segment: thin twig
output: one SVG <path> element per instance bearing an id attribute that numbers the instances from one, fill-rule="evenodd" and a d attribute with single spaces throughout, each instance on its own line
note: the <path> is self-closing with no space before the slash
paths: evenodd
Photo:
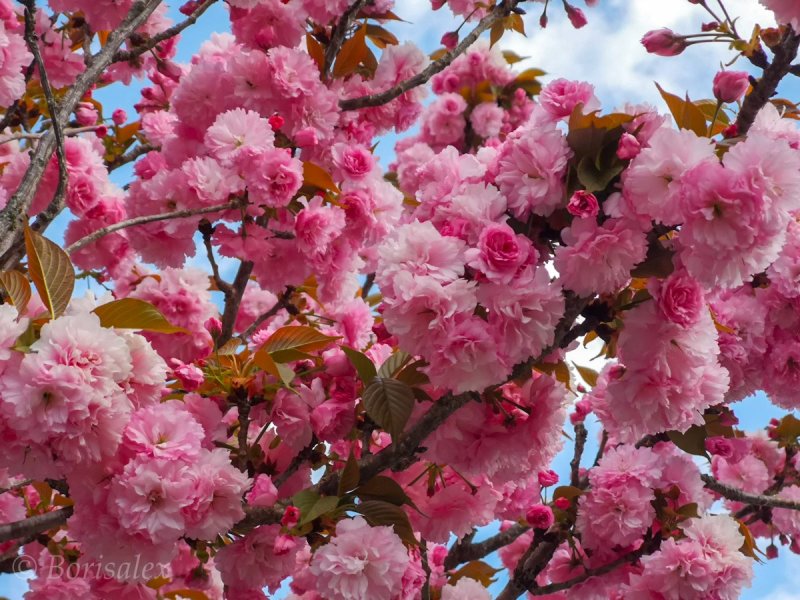
<path id="1" fill-rule="evenodd" d="M 20 132 L 0 138 L 0 145 L 19 140 L 40 140 L 46 133 L 36 133 Z M 63 137 L 75 136 L 84 133 L 96 131 L 102 127 L 102 125 L 89 126 L 63 129 L 61 133 Z"/>
<path id="2" fill-rule="evenodd" d="M 800 510 L 800 502 L 795 501 L 773 496 L 752 494 L 721 482 L 710 475 L 704 474 L 701 477 L 706 487 L 718 493 L 727 499 L 752 505 L 757 506 L 796 510 Z"/>
<path id="3" fill-rule="evenodd" d="M 113 62 L 122 62 L 129 61 L 138 57 L 152 49 L 162 42 L 174 37 L 190 26 L 196 23 L 197 19 L 211 6 L 218 0 L 205 0 L 194 12 L 183 21 L 149 38 L 129 51 L 118 51 L 113 58 Z"/>
<path id="4" fill-rule="evenodd" d="M 212 269 L 212 275 L 218 289 L 224 294 L 226 298 L 232 293 L 231 285 L 222 278 L 213 252 L 212 237 L 214 229 L 210 222 L 206 219 L 202 219 L 197 227 L 200 232 L 205 246 L 208 259 Z"/>
<path id="5" fill-rule="evenodd" d="M 591 569 L 587 569 L 583 574 L 562 582 L 549 584 L 544 586 L 537 586 L 527 591 L 532 595 L 537 596 L 551 594 L 571 588 L 593 577 L 603 575 L 611 572 L 627 564 L 632 564 L 642 557 L 654 553 L 660 546 L 660 539 L 656 538 L 655 543 L 645 543 L 637 550 L 630 552 L 603 566 Z"/>
<path id="6" fill-rule="evenodd" d="M 354 19 L 358 13 L 370 0 L 357 0 L 351 5 L 350 5 L 342 15 L 332 32 L 329 43 L 324 54 L 324 62 L 322 72 L 322 76 L 323 80 L 329 80 L 331 71 L 335 59 L 341 48 L 347 33 Z"/>
<path id="7" fill-rule="evenodd" d="M 260 325 L 270 318 L 276 315 L 281 309 L 286 307 L 291 297 L 295 290 L 294 286 L 288 286 L 275 304 L 267 311 L 259 316 L 239 337 L 244 341 L 245 341 L 257 330 Z"/>
<path id="8" fill-rule="evenodd" d="M 374 284 L 375 278 L 375 272 L 367 274 L 364 283 L 361 290 L 361 297 L 366 300 Z"/>
<path id="9" fill-rule="evenodd" d="M 140 144 L 131 150 L 108 163 L 107 164 L 108 171 L 110 172 L 124 165 L 134 161 L 143 155 L 155 150 L 159 150 L 159 147 L 149 144 Z"/>
<path id="10" fill-rule="evenodd" d="M 76 241 L 65 249 L 68 254 L 79 250 L 89 244 L 107 235 L 120 230 L 152 222 L 172 219 L 183 218 L 233 209 L 240 205 L 238 202 L 230 202 L 225 204 L 193 209 L 184 209 L 160 214 L 139 216 L 104 227 Z"/>
<path id="11" fill-rule="evenodd" d="M 497 22 L 508 15 L 516 6 L 520 0 L 501 0 L 456 47 L 428 65 L 423 71 L 407 79 L 384 91 L 374 94 L 340 101 L 339 106 L 344 111 L 384 105 L 410 90 L 426 83 L 436 74 L 442 71 L 469 48 L 479 37 L 482 33 L 490 28 Z"/>

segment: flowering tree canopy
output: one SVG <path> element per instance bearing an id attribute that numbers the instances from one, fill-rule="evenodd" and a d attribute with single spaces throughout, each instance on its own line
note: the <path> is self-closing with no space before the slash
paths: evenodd
<path id="1" fill-rule="evenodd" d="M 399 38 L 404 6 L 391 0 L 226 0 L 230 32 L 212 35 L 186 65 L 175 61 L 178 38 L 218 0 L 189 0 L 173 24 L 161 0 L 0 0 L 0 572 L 31 572 L 27 599 L 258 599 L 288 587 L 293 600 L 487 600 L 492 581 L 505 581 L 497 598 L 692 600 L 737 598 L 752 582 L 754 561 L 777 557 L 779 545 L 800 553 L 800 421 L 790 414 L 753 433 L 738 428 L 737 402 L 759 390 L 786 412 L 800 403 L 800 116 L 794 103 L 775 96 L 782 79 L 799 75 L 800 8 L 794 0 L 760 0 L 776 18 L 746 33 L 722 1 L 690 0 L 705 23 L 696 34 L 659 29 L 645 35 L 642 50 L 669 57 L 709 41 L 728 44 L 730 63 L 710 82 L 714 98 L 693 100 L 660 89 L 668 114 L 646 104 L 604 108 L 590 83 L 555 78 L 543 86 L 539 69 L 517 70 L 520 57 L 495 45 L 503 35 L 525 34 L 524 13 L 586 25 L 586 14 L 565 0 L 431 0 L 431 11 L 449 11 L 463 22 L 431 57 Z M 145 79 L 134 117 L 93 97 L 96 89 L 128 85 Z M 375 155 L 377 141 L 401 132 L 388 170 Z M 605 358 L 599 373 L 571 352 L 588 345 Z M 587 457 L 587 418 L 599 423 L 599 452 Z M 556 474 L 551 462 L 566 444 L 572 457 L 569 473 Z M 76 280 L 89 280 L 107 289 L 102 295 L 75 295 Z M 66 225 L 63 248 L 47 232 L 57 218 Z M 132 174 L 122 188 L 113 172 L 127 164 Z M 477 528 L 495 524 L 490 538 L 476 540 Z M 504 573 L 486 562 L 498 552 Z"/>

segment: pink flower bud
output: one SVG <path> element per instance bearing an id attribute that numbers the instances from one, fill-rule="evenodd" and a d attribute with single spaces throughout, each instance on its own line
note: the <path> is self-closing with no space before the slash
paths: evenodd
<path id="1" fill-rule="evenodd" d="M 716 30 L 719 26 L 719 23 L 715 21 L 711 21 L 707 23 L 703 23 L 701 26 L 701 31 L 706 32 L 712 31 Z"/>
<path id="2" fill-rule="evenodd" d="M 116 126 L 120 126 L 126 123 L 128 117 L 126 111 L 122 109 L 116 109 L 112 115 L 112 120 Z"/>
<path id="3" fill-rule="evenodd" d="M 272 114 L 268 119 L 269 124 L 273 131 L 277 131 L 281 129 L 285 123 L 285 121 L 283 117 L 277 114 Z"/>
<path id="4" fill-rule="evenodd" d="M 586 17 L 582 10 L 575 7 L 565 2 L 564 5 L 569 19 L 574 28 L 579 29 L 585 26 L 588 22 Z"/>
<path id="5" fill-rule="evenodd" d="M 98 117 L 97 111 L 92 104 L 81 102 L 75 111 L 77 123 L 83 127 L 93 125 L 97 123 Z"/>
<path id="6" fill-rule="evenodd" d="M 97 127 L 94 132 L 96 137 L 101 139 L 107 135 L 108 133 L 108 128 L 104 125 Z"/>
<path id="7" fill-rule="evenodd" d="M 198 0 L 189 0 L 182 5 L 178 11 L 187 16 L 189 16 L 196 11 L 200 4 Z"/>
<path id="8" fill-rule="evenodd" d="M 571 197 L 567 206 L 567 210 L 571 215 L 582 218 L 596 216 L 599 212 L 599 203 L 595 195 L 585 190 L 578 190 Z"/>
<path id="9" fill-rule="evenodd" d="M 457 45 L 459 40 L 458 33 L 459 32 L 453 31 L 444 34 L 441 39 L 441 43 L 445 48 L 449 50 L 453 50 Z"/>
<path id="10" fill-rule="evenodd" d="M 731 138 L 739 136 L 739 130 L 737 124 L 734 123 L 727 127 L 722 131 L 722 136 L 725 138 Z"/>
<path id="11" fill-rule="evenodd" d="M 552 470 L 546 471 L 540 471 L 537 476 L 540 486 L 544 487 L 548 487 L 554 485 L 558 482 L 559 478 L 556 472 Z"/>
<path id="12" fill-rule="evenodd" d="M 598 4 L 598 0 L 585 0 L 585 4 L 589 7 L 593 7 L 597 5 Z"/>
<path id="13" fill-rule="evenodd" d="M 528 510 L 526 514 L 526 521 L 535 529 L 547 530 L 554 524 L 555 520 L 553 512 L 549 506 L 539 505 L 535 505 Z"/>
<path id="14" fill-rule="evenodd" d="M 299 521 L 300 517 L 300 511 L 298 507 L 292 506 L 288 506 L 285 510 L 283 515 L 281 519 L 281 525 L 287 528 L 291 528 L 295 526 Z"/>
<path id="15" fill-rule="evenodd" d="M 774 559 L 778 558 L 778 548 L 775 544 L 771 544 L 767 547 L 766 551 L 766 555 L 768 559 Z"/>
<path id="16" fill-rule="evenodd" d="M 666 28 L 650 31 L 645 34 L 641 41 L 647 52 L 663 56 L 674 56 L 683 52 L 687 46 L 685 38 L 676 34 L 671 30 Z"/>
<path id="17" fill-rule="evenodd" d="M 222 324 L 220 320 L 215 317 L 211 317 L 204 322 L 204 327 L 207 331 L 213 335 L 219 334 L 222 330 Z"/>
<path id="18" fill-rule="evenodd" d="M 571 504 L 570 500 L 564 497 L 560 497 L 553 502 L 554 506 L 562 510 L 567 510 L 570 508 Z"/>
<path id="19" fill-rule="evenodd" d="M 641 146 L 637 138 L 631 134 L 624 132 L 620 139 L 617 150 L 617 156 L 622 160 L 629 160 L 635 158 L 641 150 Z"/>
<path id="20" fill-rule="evenodd" d="M 737 101 L 743 97 L 749 86 L 749 73 L 741 71 L 728 71 L 724 70 L 717 73 L 713 81 L 713 91 L 715 98 L 724 103 L 732 103 Z"/>
<path id="21" fill-rule="evenodd" d="M 541 28 L 546 28 L 548 24 L 548 18 L 545 12 L 540 16 L 539 23 Z"/>

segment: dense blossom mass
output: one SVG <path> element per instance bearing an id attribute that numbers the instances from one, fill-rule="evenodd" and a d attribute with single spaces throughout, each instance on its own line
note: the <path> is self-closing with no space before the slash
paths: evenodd
<path id="1" fill-rule="evenodd" d="M 460 26 L 442 33 L 442 49 L 428 55 L 408 41 L 403 4 L 387 0 L 227 0 L 191 0 L 178 7 L 178 21 L 160 0 L 0 0 L 0 536 L 0 572 L 30 575 L 25 598 L 256 600 L 286 593 L 293 600 L 507 600 L 524 596 L 555 599 L 730 600 L 752 584 L 754 561 L 800 550 L 800 421 L 790 414 L 753 433 L 739 428 L 737 402 L 755 394 L 787 412 L 800 407 L 800 135 L 796 103 L 776 95 L 782 79 L 799 74 L 800 10 L 793 0 L 760 0 L 776 19 L 748 33 L 722 2 L 694 0 L 699 32 L 682 35 L 662 27 L 644 35 L 642 51 L 671 57 L 713 40 L 728 43 L 732 60 L 707 84 L 713 98 L 697 101 L 660 89 L 664 107 L 636 104 L 605 108 L 592 85 L 518 67 L 522 57 L 501 49 L 501 39 L 562 19 L 580 30 L 588 21 L 581 7 L 530 0 L 430 0 Z M 179 36 L 211 9 L 229 19 L 184 63 L 176 61 Z M 94 91 L 130 85 L 143 80 L 134 114 L 99 102 Z M 589 367 L 586 347 L 603 360 L 598 370 Z"/>

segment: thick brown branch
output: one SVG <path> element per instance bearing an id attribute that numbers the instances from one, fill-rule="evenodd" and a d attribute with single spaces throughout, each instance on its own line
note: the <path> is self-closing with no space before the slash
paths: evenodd
<path id="1" fill-rule="evenodd" d="M 16 191 L 0 214 L 0 270 L 7 268 L 9 262 L 8 251 L 22 242 L 22 227 L 27 221 L 27 215 L 32 200 L 39 187 L 43 174 L 56 147 L 55 126 L 40 139 L 31 157 L 30 163 Z M 53 123 L 64 127 L 76 105 L 107 68 L 116 52 L 124 41 L 150 16 L 160 3 L 160 0 L 135 0 L 128 14 L 117 28 L 110 33 L 106 43 L 94 57 L 91 63 L 66 92 L 56 113 L 52 115 Z"/>
<path id="2" fill-rule="evenodd" d="M 197 22 L 198 18 L 211 6 L 218 0 L 205 0 L 194 12 L 183 21 L 149 38 L 129 51 L 118 51 L 113 58 L 113 62 L 123 62 L 132 60 L 154 48 L 159 44 L 178 35 L 187 28 Z"/>
<path id="3" fill-rule="evenodd" d="M 66 507 L 55 511 L 33 516 L 23 520 L 0 525 L 0 543 L 33 535 L 64 525 L 72 514 L 73 510 L 72 507 Z"/>
<path id="4" fill-rule="evenodd" d="M 787 29 L 780 42 L 774 49 L 774 60 L 764 70 L 763 76 L 757 81 L 751 92 L 745 99 L 737 117 L 736 124 L 740 135 L 745 135 L 753 123 L 758 113 L 769 101 L 775 93 L 780 82 L 790 71 L 792 61 L 797 57 L 800 35 L 794 33 L 791 29 Z"/>
<path id="5" fill-rule="evenodd" d="M 520 524 L 515 524 L 507 529 L 483 541 L 475 543 L 471 542 L 464 543 L 464 541 L 457 542 L 450 550 L 445 560 L 444 564 L 445 570 L 451 570 L 463 563 L 483 558 L 505 546 L 511 543 L 531 528 L 529 526 Z"/>
<path id="6" fill-rule="evenodd" d="M 230 286 L 229 292 L 225 294 L 226 299 L 225 306 L 222 317 L 222 325 L 221 332 L 216 340 L 216 347 L 220 348 L 232 338 L 235 322 L 244 293 L 255 264 L 251 261 L 242 261 L 233 282 Z"/>
<path id="7" fill-rule="evenodd" d="M 709 475 L 703 474 L 701 477 L 706 487 L 718 493 L 727 499 L 756 506 L 788 509 L 795 510 L 800 510 L 800 502 L 767 495 L 752 494 L 721 482 Z"/>
<path id="8" fill-rule="evenodd" d="M 161 214 L 140 216 L 116 223 L 100 229 L 76 241 L 65 249 L 67 253 L 72 253 L 101 238 L 111 233 L 124 229 L 148 223 L 158 221 L 189 217 L 232 209 L 240 205 L 237 201 L 225 204 L 195 209 L 184 209 Z"/>
<path id="9" fill-rule="evenodd" d="M 438 59 L 432 62 L 421 72 L 382 92 L 366 96 L 341 100 L 339 104 L 340 108 L 345 111 L 384 105 L 412 89 L 426 83 L 435 75 L 443 70 L 462 54 L 478 39 L 481 34 L 491 28 L 495 23 L 504 18 L 515 8 L 520 0 L 503 0 L 498 3 L 456 47 Z"/>
<path id="10" fill-rule="evenodd" d="M 57 187 L 51 203 L 56 213 L 63 209 L 68 179 L 67 164 L 64 143 L 64 134 L 63 125 L 60 121 L 53 92 L 38 43 L 38 36 L 35 29 L 35 17 L 36 11 L 35 0 L 22 0 L 25 7 L 24 15 L 25 21 L 25 39 L 28 47 L 33 55 L 38 71 L 47 107 L 51 117 L 52 131 L 54 138 L 59 174 Z"/>
<path id="11" fill-rule="evenodd" d="M 534 540 L 515 568 L 513 576 L 496 600 L 514 600 L 527 591 L 535 586 L 536 577 L 542 572 L 551 559 L 561 541 L 561 531 L 556 531 L 545 534 Z"/>
<path id="12" fill-rule="evenodd" d="M 585 426 L 581 423 L 577 423 L 574 427 L 575 433 L 574 454 L 570 463 L 571 471 L 571 485 L 576 487 L 580 486 L 580 463 L 587 439 L 588 435 L 588 432 Z"/>

